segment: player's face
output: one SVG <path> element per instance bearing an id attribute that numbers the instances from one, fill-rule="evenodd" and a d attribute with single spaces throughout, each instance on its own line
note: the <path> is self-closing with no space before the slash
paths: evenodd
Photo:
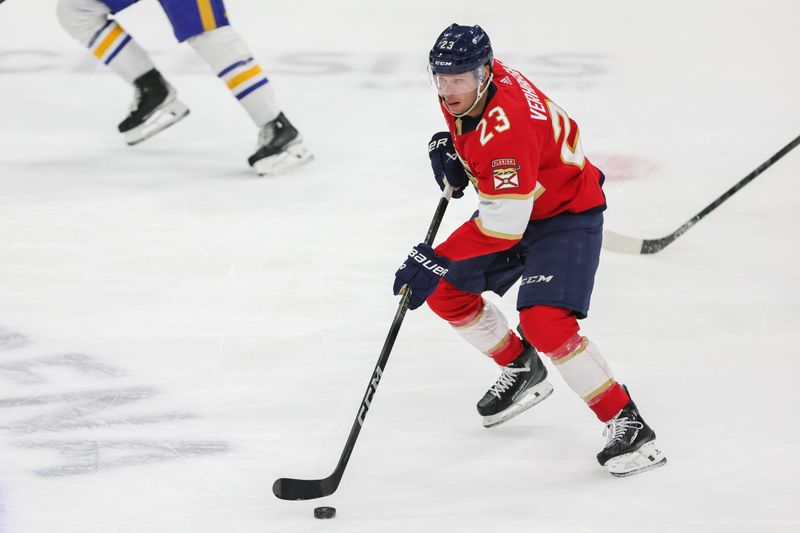
<path id="1" fill-rule="evenodd" d="M 476 75 L 475 71 L 455 74 L 434 74 L 433 77 L 434 84 L 440 97 L 450 112 L 454 114 L 461 114 L 468 110 L 473 104 L 477 96 L 477 92 L 481 82 Z"/>

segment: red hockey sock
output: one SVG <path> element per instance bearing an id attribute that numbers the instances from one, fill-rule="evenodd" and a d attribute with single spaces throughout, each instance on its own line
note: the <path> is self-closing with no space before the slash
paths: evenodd
<path id="1" fill-rule="evenodd" d="M 617 381 L 612 386 L 592 400 L 587 404 L 590 408 L 603 423 L 615 417 L 626 404 L 630 401 L 630 397 L 622 386 Z"/>
<path id="2" fill-rule="evenodd" d="M 497 364 L 501 366 L 506 366 L 517 358 L 522 352 L 522 343 L 518 336 L 509 330 L 509 335 L 507 341 L 495 351 L 492 351 L 490 355 Z"/>

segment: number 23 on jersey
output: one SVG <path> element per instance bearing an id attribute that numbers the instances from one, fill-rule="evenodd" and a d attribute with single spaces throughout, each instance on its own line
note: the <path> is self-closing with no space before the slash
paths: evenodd
<path id="1" fill-rule="evenodd" d="M 496 106 L 489 110 L 486 117 L 481 120 L 478 125 L 479 139 L 482 146 L 485 146 L 494 136 L 494 132 L 501 133 L 511 128 L 510 123 L 503 109 L 498 106 Z M 489 119 L 492 121 L 492 125 L 491 130 L 488 124 Z"/>
<path id="2" fill-rule="evenodd" d="M 583 168 L 585 159 L 580 139 L 580 133 L 576 127 L 573 142 L 569 142 L 572 124 L 569 117 L 564 110 L 547 98 L 546 103 L 549 110 L 554 137 L 554 141 L 558 144 L 561 138 L 561 158 L 564 163 Z M 494 106 L 478 124 L 479 139 L 482 146 L 486 145 L 495 135 L 511 129 L 511 125 L 505 112 L 500 106 Z"/>

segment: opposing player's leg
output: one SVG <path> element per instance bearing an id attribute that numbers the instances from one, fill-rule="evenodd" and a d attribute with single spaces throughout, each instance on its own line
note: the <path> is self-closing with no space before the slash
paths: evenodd
<path id="1" fill-rule="evenodd" d="M 161 76 L 147 54 L 111 15 L 138 1 L 136 0 L 59 0 L 57 8 L 58 19 L 65 30 L 87 48 L 97 60 L 107 65 L 126 81 L 134 86 L 134 98 L 128 115 L 118 126 L 119 131 L 123 134 L 128 144 L 136 144 L 152 136 L 182 119 L 189 113 L 188 108 L 177 99 L 176 92 Z"/>
<path id="2" fill-rule="evenodd" d="M 225 84 L 259 129 L 256 151 L 249 157 L 248 162 L 259 174 L 277 174 L 310 160 L 312 156 L 298 131 L 281 111 L 276 100 L 272 85 L 255 59 L 246 42 L 229 24 L 222 0 L 213 0 L 203 3 L 186 0 L 162 0 L 162 4 L 172 24 L 177 39 L 188 43 L 206 62 L 212 70 Z"/>
<path id="3" fill-rule="evenodd" d="M 546 379 L 547 372 L 535 349 L 511 330 L 503 313 L 493 304 L 482 297 L 480 293 L 490 289 L 502 295 L 520 274 L 516 265 L 509 269 L 507 258 L 502 254 L 497 259 L 481 258 L 453 264 L 446 278 L 441 281 L 436 290 L 427 300 L 430 307 L 437 315 L 444 319 L 471 345 L 494 360 L 501 368 L 501 374 L 497 381 L 478 402 L 477 409 L 485 427 L 492 427 L 510 419 L 542 401 L 552 393 L 553 388 Z M 452 284 L 456 283 L 475 292 L 467 292 Z"/>
<path id="4" fill-rule="evenodd" d="M 183 103 L 177 99 L 177 92 L 163 77 L 157 69 L 151 69 L 134 80 L 135 91 L 129 114 L 118 126 L 118 130 L 123 134 L 128 145 L 135 145 L 155 135 L 186 117 L 189 113 L 189 108 Z"/>
<path id="5" fill-rule="evenodd" d="M 643 420 L 624 387 L 618 383 L 599 350 L 591 340 L 580 334 L 578 319 L 587 315 L 601 245 L 602 213 L 587 215 L 564 215 L 538 224 L 524 243 L 526 262 L 518 299 L 521 325 L 527 339 L 552 361 L 565 381 L 606 426 L 607 443 L 596 459 L 614 475 L 624 477 L 666 464 L 666 458 L 655 443 L 655 433 Z"/>
<path id="6" fill-rule="evenodd" d="M 282 112 L 273 120 L 268 122 L 259 128 L 256 150 L 248 159 L 248 163 L 254 168 L 259 175 L 272 175 L 282 173 L 294 167 L 312 160 L 313 156 L 305 144 L 297 129 L 288 120 Z"/>

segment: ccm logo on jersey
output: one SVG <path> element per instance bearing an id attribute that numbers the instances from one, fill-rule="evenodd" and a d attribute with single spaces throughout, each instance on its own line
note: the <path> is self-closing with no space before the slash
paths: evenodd
<path id="1" fill-rule="evenodd" d="M 519 181 L 518 170 L 521 168 L 513 158 L 503 158 L 490 161 L 493 175 L 493 181 L 495 190 L 501 190 L 519 187 Z"/>
<path id="2" fill-rule="evenodd" d="M 536 275 L 528 277 L 521 277 L 521 285 L 531 284 L 536 283 L 549 283 L 554 277 L 554 275 Z"/>

